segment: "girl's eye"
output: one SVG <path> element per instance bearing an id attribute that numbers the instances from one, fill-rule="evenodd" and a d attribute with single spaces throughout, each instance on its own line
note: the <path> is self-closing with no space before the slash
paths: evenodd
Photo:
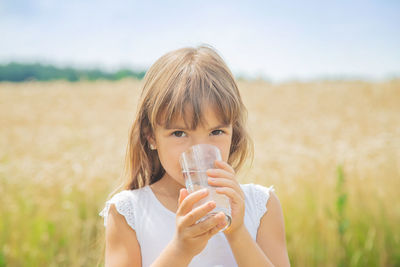
<path id="1" fill-rule="evenodd" d="M 225 132 L 222 130 L 215 130 L 211 132 L 211 135 L 221 135 Z"/>
<path id="2" fill-rule="evenodd" d="M 183 131 L 176 131 L 172 133 L 173 136 L 178 137 L 182 137 L 186 136 L 186 133 Z"/>

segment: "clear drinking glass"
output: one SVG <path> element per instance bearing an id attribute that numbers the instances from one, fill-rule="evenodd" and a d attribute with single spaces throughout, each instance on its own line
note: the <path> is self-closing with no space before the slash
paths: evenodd
<path id="1" fill-rule="evenodd" d="M 208 177 L 206 173 L 208 169 L 214 168 L 215 160 L 221 160 L 221 154 L 219 149 L 215 146 L 207 144 L 199 144 L 191 147 L 181 155 L 180 162 L 187 190 L 188 190 L 189 194 L 204 188 L 208 188 L 209 191 L 209 195 L 196 203 L 194 207 L 197 207 L 209 201 L 213 200 L 216 204 L 216 208 L 207 214 L 206 216 L 199 220 L 199 222 L 222 211 L 226 217 L 227 224 L 221 231 L 223 231 L 229 227 L 231 223 L 231 218 L 230 199 L 225 195 L 216 193 L 215 187 L 208 185 Z"/>

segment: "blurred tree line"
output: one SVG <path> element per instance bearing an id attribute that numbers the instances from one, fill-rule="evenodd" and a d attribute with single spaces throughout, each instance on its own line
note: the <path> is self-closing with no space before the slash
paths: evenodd
<path id="1" fill-rule="evenodd" d="M 80 70 L 72 68 L 60 68 L 49 65 L 43 65 L 39 63 L 29 64 L 17 63 L 13 62 L 5 65 L 0 65 L 0 81 L 5 81 L 18 82 L 34 80 L 42 81 L 46 81 L 62 79 L 73 82 L 83 80 L 89 80 L 91 81 L 100 79 L 113 80 L 119 80 L 123 78 L 130 77 L 138 79 L 142 79 L 145 75 L 145 71 L 133 71 L 129 69 L 122 69 L 112 73 L 102 71 L 98 69 L 90 70 Z"/>

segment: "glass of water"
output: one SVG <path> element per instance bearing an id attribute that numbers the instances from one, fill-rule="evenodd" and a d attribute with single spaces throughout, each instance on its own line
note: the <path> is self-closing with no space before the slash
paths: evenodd
<path id="1" fill-rule="evenodd" d="M 196 203 L 194 207 L 197 207 L 209 201 L 215 201 L 217 207 L 206 215 L 206 216 L 199 220 L 199 222 L 222 211 L 225 214 L 227 223 L 225 227 L 219 231 L 223 231 L 229 227 L 231 223 L 231 218 L 230 199 L 225 195 L 216 193 L 215 187 L 208 185 L 208 177 L 206 173 L 207 170 L 213 168 L 216 160 L 222 160 L 220 150 L 215 146 L 207 144 L 199 144 L 191 147 L 181 155 L 180 162 L 187 190 L 190 194 L 201 189 L 207 188 L 210 194 Z"/>

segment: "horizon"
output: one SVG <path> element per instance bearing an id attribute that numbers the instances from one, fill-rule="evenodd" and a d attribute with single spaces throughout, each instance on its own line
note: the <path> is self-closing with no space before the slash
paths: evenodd
<path id="1" fill-rule="evenodd" d="M 400 75 L 388 75 L 379 79 L 372 78 L 353 75 L 330 75 L 332 76 L 323 75 L 307 78 L 292 78 L 277 80 L 273 80 L 261 75 L 257 76 L 250 76 L 245 74 L 237 73 L 238 74 L 233 73 L 235 80 L 254 81 L 262 81 L 274 84 L 280 84 L 298 82 L 302 83 L 315 82 L 325 82 L 339 81 L 350 82 L 354 81 L 369 82 L 384 82 L 396 80 L 400 80 Z M 128 70 L 138 75 L 142 72 L 146 73 L 148 69 L 144 69 L 125 67 L 110 69 L 106 69 L 95 66 L 91 67 L 87 67 L 80 65 L 75 66 L 67 65 L 59 65 L 50 63 L 38 62 L 23 62 L 14 61 L 6 63 L 0 63 L 0 68 L 9 64 L 19 64 L 27 66 L 32 65 L 39 65 L 43 67 L 53 67 L 59 70 L 71 69 L 75 71 L 82 72 L 98 71 L 112 75 L 120 71 Z M 43 82 L 47 82 L 59 80 L 63 80 L 65 78 L 59 78 L 47 80 L 37 80 L 33 77 L 30 79 L 16 82 L 36 81 Z M 110 80 L 104 77 L 100 77 L 89 81 L 106 80 Z M 144 79 L 131 76 L 126 76 L 121 79 L 131 78 L 140 80 Z M 8 80 L 0 80 L 0 82 L 11 82 Z M 15 82 L 17 81 L 10 81 Z"/>

